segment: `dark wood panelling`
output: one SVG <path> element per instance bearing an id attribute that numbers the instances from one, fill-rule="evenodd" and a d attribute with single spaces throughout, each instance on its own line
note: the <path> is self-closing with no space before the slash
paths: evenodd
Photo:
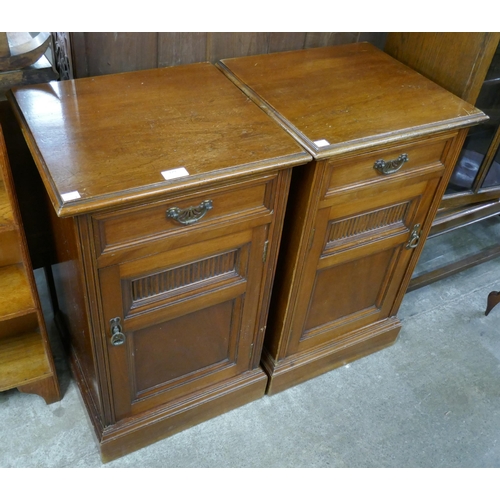
<path id="1" fill-rule="evenodd" d="M 259 32 L 162 32 L 158 33 L 114 32 L 72 32 L 71 37 L 74 72 L 76 78 L 159 67 L 180 65 L 206 61 L 216 62 L 221 59 L 226 58 L 285 51 L 329 45 L 336 45 L 361 41 L 368 41 L 382 49 L 385 43 L 386 33 L 333 32 L 327 33 L 311 32 L 273 32 L 269 33 Z"/>
<path id="2" fill-rule="evenodd" d="M 207 33 L 201 32 L 195 32 L 191 33 L 158 33 L 158 67 L 171 66 L 206 61 L 207 45 Z"/>
<path id="3" fill-rule="evenodd" d="M 100 32 L 88 32 L 84 34 L 86 61 L 89 75 L 77 74 L 77 76 L 92 76 L 153 68 L 158 66 L 158 33 Z M 77 71 L 81 68 L 77 65 Z"/>
<path id="4" fill-rule="evenodd" d="M 82 32 L 71 32 L 70 35 L 71 50 L 71 54 L 73 69 L 73 74 L 75 78 L 89 76 L 88 59 L 86 49 L 86 33 Z"/>
<path id="5" fill-rule="evenodd" d="M 233 32 L 225 33 L 208 33 L 208 57 L 211 62 L 215 62 L 225 58 L 246 56 L 265 53 L 269 53 L 268 33 L 249 33 Z"/>
<path id="6" fill-rule="evenodd" d="M 294 32 L 290 33 L 278 32 L 269 33 L 269 52 L 278 52 L 292 50 L 296 50 L 304 48 L 307 32 Z"/>
<path id="7" fill-rule="evenodd" d="M 305 44 L 304 48 L 313 48 L 325 46 L 330 45 L 337 45 L 349 43 L 353 43 L 357 42 L 359 37 L 359 33 L 341 32 L 342 33 L 329 32 L 331 33 L 319 32 L 306 33 Z"/>
<path id="8" fill-rule="evenodd" d="M 359 34 L 359 43 L 364 41 L 369 42 L 381 49 L 383 49 L 385 45 L 388 33 L 384 32 L 363 32 Z"/>

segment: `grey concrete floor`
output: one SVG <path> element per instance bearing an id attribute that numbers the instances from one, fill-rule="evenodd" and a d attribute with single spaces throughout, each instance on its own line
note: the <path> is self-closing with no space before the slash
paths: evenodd
<path id="1" fill-rule="evenodd" d="M 101 463 L 93 432 L 76 385 L 70 374 L 59 346 L 53 344 L 63 395 L 61 402 L 48 405 L 38 396 L 18 393 L 17 389 L 0 393 L 0 467 L 9 468 L 379 468 L 488 468 L 500 467 L 500 305 L 486 318 L 484 314 L 487 293 L 500 289 L 500 258 L 485 263 L 406 295 L 399 314 L 403 327 L 398 341 L 391 347 L 271 397 L 266 397 L 105 465 Z M 45 291 L 41 283 L 49 327 L 53 329 Z"/>

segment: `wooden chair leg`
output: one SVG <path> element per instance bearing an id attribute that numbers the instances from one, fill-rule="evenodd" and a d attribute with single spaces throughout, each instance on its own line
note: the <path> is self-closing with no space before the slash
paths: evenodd
<path id="1" fill-rule="evenodd" d="M 485 313 L 486 317 L 488 315 L 493 308 L 494 307 L 499 303 L 500 303 L 500 292 L 493 291 L 489 293 L 487 300 L 487 307 Z"/>

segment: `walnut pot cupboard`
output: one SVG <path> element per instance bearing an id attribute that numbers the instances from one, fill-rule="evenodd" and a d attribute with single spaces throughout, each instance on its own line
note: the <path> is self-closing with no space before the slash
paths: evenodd
<path id="1" fill-rule="evenodd" d="M 38 168 L 50 201 L 57 262 L 52 268 L 58 304 L 58 319 L 70 346 L 72 366 L 97 435 L 103 460 L 110 460 L 264 395 L 268 377 L 259 365 L 271 289 L 291 175 L 291 167 L 309 162 L 312 157 L 237 89 L 219 70 L 209 63 L 189 65 L 16 88 L 9 97 Z"/>
<path id="2" fill-rule="evenodd" d="M 217 65 L 225 74 L 305 148 L 315 158 L 311 164 L 294 169 L 279 261 L 263 352 L 263 365 L 270 378 L 268 393 L 272 394 L 338 366 L 387 346 L 395 341 L 401 327 L 396 315 L 469 126 L 487 119 L 483 113 L 368 43 L 355 44 L 223 60 Z"/>

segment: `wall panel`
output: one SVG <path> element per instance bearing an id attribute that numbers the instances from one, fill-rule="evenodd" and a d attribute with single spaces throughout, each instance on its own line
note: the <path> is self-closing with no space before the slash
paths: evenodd
<path id="1" fill-rule="evenodd" d="M 188 33 L 174 32 L 165 33 L 158 33 L 158 66 L 160 67 L 194 63 L 205 61 L 207 57 L 207 33 L 201 32 L 192 32 Z"/>
<path id="2" fill-rule="evenodd" d="M 307 32 L 294 32 L 290 33 L 278 32 L 269 33 L 269 52 L 278 52 L 301 49 L 305 47 L 305 43 Z"/>
<path id="3" fill-rule="evenodd" d="M 274 32 L 270 33 L 258 32 L 132 32 L 72 32 L 71 37 L 73 65 L 76 78 L 129 71 L 207 61 L 215 62 L 224 58 L 237 57 L 258 54 L 349 43 L 360 41 L 369 41 L 382 49 L 387 33 L 335 32 L 326 33 L 320 32 Z"/>
<path id="4" fill-rule="evenodd" d="M 224 33 L 208 33 L 208 60 L 215 62 L 225 58 L 246 56 L 265 53 L 269 52 L 268 33 L 231 32 Z"/>

